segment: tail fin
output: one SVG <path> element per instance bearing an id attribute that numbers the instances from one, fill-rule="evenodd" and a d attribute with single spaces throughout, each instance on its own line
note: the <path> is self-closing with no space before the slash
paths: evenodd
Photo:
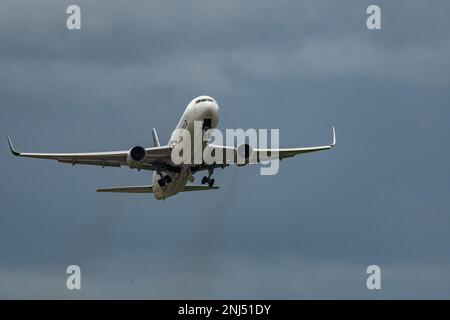
<path id="1" fill-rule="evenodd" d="M 152 129 L 153 140 L 155 147 L 159 147 L 160 146 L 160 142 L 155 128 Z"/>

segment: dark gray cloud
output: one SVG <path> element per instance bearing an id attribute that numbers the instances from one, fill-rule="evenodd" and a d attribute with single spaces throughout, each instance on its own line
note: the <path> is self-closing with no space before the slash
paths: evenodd
<path id="1" fill-rule="evenodd" d="M 72 1 L 3 1 L 0 5 L 0 129 L 12 134 L 19 149 L 34 151 L 79 151 L 121 149 L 136 144 L 151 145 L 151 127 L 157 127 L 161 140 L 167 140 L 186 104 L 195 96 L 206 93 L 215 97 L 221 106 L 221 128 L 281 128 L 281 146 L 317 145 L 329 141 L 331 124 L 337 126 L 338 146 L 331 152 L 284 160 L 277 176 L 260 176 L 258 167 L 230 168 L 216 174 L 221 190 L 209 193 L 181 194 L 162 203 L 145 196 L 98 195 L 94 191 L 96 187 L 148 183 L 148 174 L 125 170 L 67 166 L 50 162 L 11 158 L 5 142 L 0 158 L 0 209 L 0 297 L 201 298 L 280 298 L 448 298 L 450 283 L 448 275 L 449 212 L 449 125 L 450 23 L 445 15 L 449 8 L 447 1 L 377 1 L 382 8 L 383 30 L 372 32 L 365 28 L 365 10 L 370 1 L 324 1 L 181 1 L 177 2 L 157 1 L 78 1 L 82 9 L 82 31 L 68 31 L 65 27 L 65 9 Z M 75 293 L 65 290 L 65 267 L 70 264 L 80 264 L 83 274 L 83 291 Z M 365 270 L 368 264 L 380 264 L 383 273 L 382 292 L 374 293 L 365 289 Z"/>

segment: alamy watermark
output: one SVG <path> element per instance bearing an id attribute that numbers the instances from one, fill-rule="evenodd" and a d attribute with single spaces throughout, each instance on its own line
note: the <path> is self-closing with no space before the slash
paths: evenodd
<path id="1" fill-rule="evenodd" d="M 72 30 L 81 30 L 81 9 L 79 5 L 73 5 L 75 4 L 67 6 L 66 13 L 68 15 L 66 19 L 66 25 L 67 29 Z M 367 7 L 366 12 L 369 16 L 366 20 L 366 25 L 369 30 L 381 30 L 381 8 L 377 5 L 372 4 Z"/>
<path id="2" fill-rule="evenodd" d="M 77 290 L 81 290 L 81 270 L 79 266 L 77 265 L 69 265 L 66 270 L 66 274 L 70 274 L 69 275 L 66 280 L 66 286 L 68 290 L 72 290 L 76 289 Z"/>
<path id="3" fill-rule="evenodd" d="M 69 15 L 66 20 L 66 25 L 67 29 L 72 30 L 80 30 L 81 28 L 81 10 L 79 6 L 77 5 L 71 5 L 67 7 L 66 12 Z"/>
<path id="4" fill-rule="evenodd" d="M 371 265 L 367 267 L 366 272 L 366 273 L 371 275 L 367 278 L 366 285 L 369 290 L 373 290 L 375 289 L 380 290 L 381 288 L 381 268 L 377 265 Z"/>
<path id="5" fill-rule="evenodd" d="M 239 166 L 260 163 L 267 165 L 260 168 L 261 175 L 273 175 L 279 172 L 279 129 L 270 129 L 270 149 L 268 145 L 268 129 L 257 129 L 251 128 L 244 131 L 243 129 L 225 129 L 225 135 L 218 129 L 209 129 L 205 131 L 202 129 L 203 121 L 194 121 L 194 126 L 192 134 L 189 130 L 182 128 L 177 128 L 173 134 L 176 139 L 171 154 L 171 160 L 174 165 L 222 165 L 235 164 Z M 230 144 L 238 146 L 236 147 L 226 145 Z"/>
<path id="6" fill-rule="evenodd" d="M 381 28 L 381 8 L 377 5 L 369 5 L 366 10 L 366 13 L 371 15 L 367 18 L 366 23 L 366 25 L 369 30 L 380 30 Z"/>

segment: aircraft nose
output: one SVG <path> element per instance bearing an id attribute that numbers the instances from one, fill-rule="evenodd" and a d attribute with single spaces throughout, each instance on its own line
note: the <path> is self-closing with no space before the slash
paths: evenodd
<path id="1" fill-rule="evenodd" d="M 210 102 L 206 103 L 202 106 L 205 113 L 211 116 L 216 115 L 218 114 L 219 110 L 217 103 L 213 102 Z"/>
<path id="2" fill-rule="evenodd" d="M 219 113 L 219 107 L 217 103 L 213 103 L 211 107 L 211 112 L 212 118 L 217 119 L 218 119 Z"/>
<path id="3" fill-rule="evenodd" d="M 217 103 L 215 102 L 213 102 L 211 108 L 215 111 L 213 112 L 218 113 L 219 111 L 219 107 Z"/>

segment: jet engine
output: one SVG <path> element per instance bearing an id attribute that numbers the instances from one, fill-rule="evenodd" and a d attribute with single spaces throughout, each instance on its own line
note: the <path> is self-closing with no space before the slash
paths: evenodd
<path id="1" fill-rule="evenodd" d="M 130 168 L 138 168 L 141 163 L 145 160 L 146 156 L 146 149 L 140 146 L 133 146 L 129 151 L 127 157 L 127 163 Z"/>
<path id="2" fill-rule="evenodd" d="M 253 150 L 251 146 L 248 144 L 240 144 L 236 149 L 237 157 L 236 161 L 237 165 L 244 165 L 249 163 L 249 159 L 251 158 L 253 154 Z"/>

